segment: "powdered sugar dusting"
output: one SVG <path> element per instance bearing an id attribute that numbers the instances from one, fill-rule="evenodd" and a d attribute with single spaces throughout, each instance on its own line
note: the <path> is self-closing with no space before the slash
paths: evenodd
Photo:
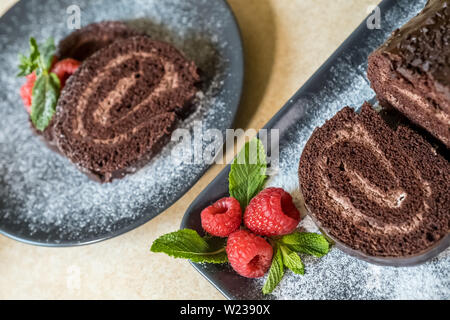
<path id="1" fill-rule="evenodd" d="M 233 67 L 230 56 L 240 49 L 223 33 L 224 27 L 232 21 L 230 13 L 222 2 L 212 7 L 207 0 L 193 1 L 126 0 L 114 1 L 113 5 L 108 1 L 67 0 L 45 4 L 41 1 L 29 1 L 22 3 L 7 14 L 8 22 L 2 21 L 0 43 L 2 72 L 0 76 L 0 180 L 0 223 L 7 232 L 28 239 L 34 239 L 53 244 L 93 241 L 110 233 L 129 228 L 155 216 L 175 201 L 199 178 L 206 168 L 207 164 L 183 165 L 170 155 L 175 143 L 170 143 L 146 167 L 123 179 L 102 185 L 89 179 L 75 168 L 67 159 L 47 149 L 41 141 L 32 134 L 19 94 L 19 87 L 24 81 L 15 77 L 17 73 L 18 53 L 28 52 L 28 38 L 33 35 L 40 42 L 51 36 L 57 41 L 71 32 L 66 27 L 66 7 L 75 4 L 80 7 L 82 25 L 105 20 L 122 20 L 139 29 L 147 32 L 154 38 L 172 43 L 189 58 L 195 61 L 204 74 L 206 80 L 195 101 L 196 109 L 180 126 L 192 130 L 195 120 L 201 120 L 205 129 L 216 128 L 223 132 L 231 125 L 234 114 L 233 105 L 240 97 L 240 78 L 228 71 Z"/>

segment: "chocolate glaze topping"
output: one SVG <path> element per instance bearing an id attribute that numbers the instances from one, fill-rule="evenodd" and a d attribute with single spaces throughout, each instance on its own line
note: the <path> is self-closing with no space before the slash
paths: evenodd
<path id="1" fill-rule="evenodd" d="M 380 103 L 386 107 L 394 107 L 414 123 L 425 129 L 450 148 L 450 0 L 430 0 L 419 14 L 401 28 L 395 31 L 383 45 L 369 56 L 368 77 Z"/>
<path id="2" fill-rule="evenodd" d="M 326 232 L 339 241 L 353 249 L 375 257 L 407 257 L 420 254 L 432 247 L 449 234 L 450 226 L 450 165 L 443 157 L 436 153 L 424 139 L 409 128 L 400 125 L 394 132 L 368 104 L 364 104 L 361 114 L 357 114 L 350 108 L 346 107 L 320 128 L 316 129 L 305 147 L 300 161 L 299 172 L 300 186 L 308 209 L 313 217 Z"/>
<path id="3" fill-rule="evenodd" d="M 429 0 L 421 13 L 420 13 L 401 28 L 396 30 L 388 41 L 381 48 L 385 53 L 401 57 L 398 61 L 396 68 L 400 73 L 407 74 L 411 72 L 422 74 L 423 73 L 430 74 L 434 80 L 439 84 L 437 87 L 441 88 L 450 100 L 450 0 Z"/>

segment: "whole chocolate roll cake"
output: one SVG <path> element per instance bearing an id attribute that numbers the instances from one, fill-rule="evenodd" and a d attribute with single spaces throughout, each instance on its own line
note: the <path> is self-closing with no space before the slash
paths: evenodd
<path id="1" fill-rule="evenodd" d="M 323 230 L 336 240 L 348 247 L 367 256 L 376 257 L 408 257 L 420 255 L 436 245 L 448 235 L 450 220 L 450 165 L 442 156 L 435 152 L 431 145 L 409 128 L 400 125 L 396 130 L 391 129 L 369 104 L 365 104 L 360 114 L 355 113 L 351 108 L 346 107 L 314 132 L 304 148 L 299 167 L 299 179 L 306 206 L 313 218 Z"/>
<path id="2" fill-rule="evenodd" d="M 439 139 L 448 147 L 450 147 L 450 0 L 429 0 L 423 11 L 401 28 L 395 31 L 387 41 L 369 57 L 368 76 L 381 104 L 385 106 L 391 106 L 398 110 L 416 124 L 422 127 Z"/>
<path id="3" fill-rule="evenodd" d="M 168 44 L 152 40 L 144 35 L 117 42 L 98 51 L 87 59 L 69 79 L 59 99 L 54 118 L 54 136 L 58 149 L 82 170 L 104 182 L 120 177 L 147 162 L 169 138 L 177 123 L 178 119 L 190 109 L 192 101 L 197 91 L 196 84 L 199 80 L 195 64 L 189 61 L 177 50 Z"/>

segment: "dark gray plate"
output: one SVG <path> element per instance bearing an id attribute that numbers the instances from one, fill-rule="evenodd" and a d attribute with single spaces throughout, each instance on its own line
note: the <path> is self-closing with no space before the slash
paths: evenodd
<path id="1" fill-rule="evenodd" d="M 194 114 L 184 121 L 180 126 L 192 131 L 197 121 L 201 121 L 204 130 L 211 128 L 219 129 L 223 133 L 231 127 L 239 104 L 243 81 L 243 55 L 240 34 L 236 21 L 227 3 L 222 0 L 114 0 L 66 0 L 62 1 L 42 0 L 22 0 L 0 18 L 0 88 L 0 188 L 0 233 L 30 244 L 50 246 L 69 246 L 93 243 L 113 237 L 136 228 L 162 212 L 189 190 L 208 168 L 206 164 L 183 164 L 171 154 L 177 143 L 173 141 L 147 166 L 136 173 L 109 184 L 101 185 L 90 180 L 76 169 L 68 160 L 50 151 L 32 133 L 19 94 L 19 87 L 25 80 L 16 78 L 18 54 L 28 52 L 28 38 L 33 35 L 40 42 L 51 36 L 58 40 L 72 31 L 67 28 L 68 10 L 78 6 L 81 12 L 81 26 L 104 20 L 124 20 L 150 34 L 154 38 L 169 41 L 181 50 L 200 67 L 206 78 L 202 89 L 204 94 L 196 99 L 197 108 Z"/>
<path id="2" fill-rule="evenodd" d="M 379 5 L 382 17 L 381 30 L 369 30 L 365 20 L 328 60 L 288 102 L 265 127 L 265 129 L 278 129 L 280 137 L 280 165 L 279 172 L 269 180 L 268 185 L 281 187 L 293 194 L 294 200 L 301 206 L 302 200 L 298 188 L 298 165 L 301 153 L 314 128 L 320 126 L 342 108 L 347 105 L 358 108 L 366 101 L 374 101 L 374 95 L 366 76 L 367 56 L 382 43 L 394 29 L 404 24 L 422 9 L 426 1 L 386 0 Z M 192 265 L 228 299 L 260 299 L 264 298 L 293 299 L 449 299 L 450 293 L 446 276 L 450 271 L 450 257 L 448 249 L 439 256 L 422 265 L 408 268 L 382 267 L 354 258 L 335 248 L 328 255 L 321 259 L 302 257 L 305 263 L 306 273 L 303 277 L 288 272 L 273 295 L 264 297 L 261 293 L 264 279 L 252 280 L 240 277 L 227 266 L 195 264 Z M 230 168 L 228 165 L 199 196 L 188 209 L 181 224 L 181 228 L 190 228 L 202 232 L 200 217 L 201 210 L 218 199 L 228 194 L 228 176 Z M 306 216 L 300 226 L 313 232 L 318 230 L 311 218 Z M 448 237 L 445 242 L 439 244 L 439 250 L 433 250 L 426 258 L 434 257 L 448 246 Z M 386 261 L 371 261 L 385 265 Z"/>

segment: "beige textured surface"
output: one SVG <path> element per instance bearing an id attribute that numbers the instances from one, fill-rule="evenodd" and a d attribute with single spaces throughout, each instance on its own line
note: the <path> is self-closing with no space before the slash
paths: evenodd
<path id="1" fill-rule="evenodd" d="M 186 209 L 195 198 L 221 170 L 222 166 L 215 166 L 180 200 L 160 216 L 140 228 L 122 236 L 102 243 L 80 248 L 51 249 L 28 246 L 0 236 L 0 299 L 10 298 L 77 299 L 222 299 L 224 298 L 185 261 L 171 259 L 161 254 L 153 254 L 149 252 L 150 243 L 160 235 L 177 229 Z M 241 25 L 246 51 L 247 75 L 243 101 L 237 116 L 236 127 L 259 129 L 268 121 L 367 15 L 368 6 L 378 4 L 376 0 L 229 0 Z M 0 16 L 4 13 L 17 0 L 0 0 Z"/>

